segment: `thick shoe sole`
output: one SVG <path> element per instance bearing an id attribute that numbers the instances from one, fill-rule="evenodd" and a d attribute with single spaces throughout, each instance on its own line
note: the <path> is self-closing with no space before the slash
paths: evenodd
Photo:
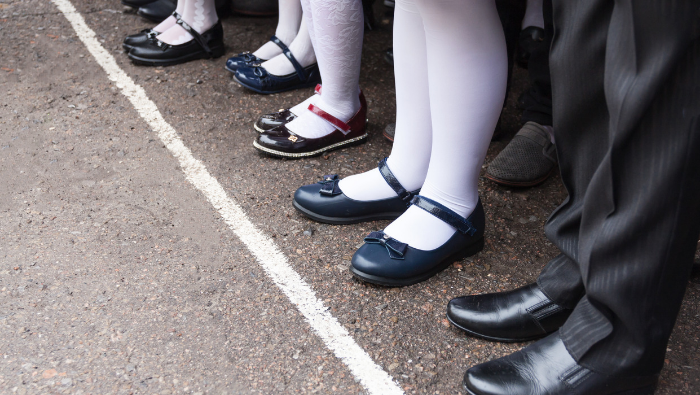
<path id="1" fill-rule="evenodd" d="M 366 133 L 361 136 L 351 139 L 336 143 L 314 151 L 299 153 L 290 153 L 271 149 L 261 145 L 254 140 L 253 145 L 255 148 L 272 156 L 296 159 L 307 157 L 311 157 L 320 155 L 325 152 L 357 145 L 365 143 L 369 134 Z"/>
<path id="2" fill-rule="evenodd" d="M 556 166 L 545 175 L 535 180 L 523 181 L 514 181 L 502 179 L 491 175 L 487 172 L 485 175 L 486 178 L 498 184 L 511 187 L 532 187 L 540 184 L 547 180 L 550 177 L 557 167 Z"/>
<path id="3" fill-rule="evenodd" d="M 415 284 L 426 280 L 432 277 L 449 266 L 453 263 L 467 257 L 474 255 L 483 250 L 484 244 L 484 239 L 483 237 L 474 243 L 463 249 L 451 255 L 445 259 L 438 265 L 428 272 L 422 274 L 411 278 L 396 280 L 398 279 L 387 278 L 364 273 L 350 266 L 350 270 L 353 275 L 363 281 L 379 285 L 393 287 L 406 286 Z"/>
<path id="4" fill-rule="evenodd" d="M 243 87 L 257 93 L 262 94 L 272 94 L 285 92 L 294 90 L 307 88 L 314 87 L 319 83 L 316 81 L 304 83 L 290 87 L 278 90 L 272 91 L 264 91 L 260 89 L 246 84 L 242 82 L 234 75 L 232 78 Z"/>
<path id="5" fill-rule="evenodd" d="M 202 59 L 210 59 L 206 53 L 201 52 L 196 54 L 183 56 L 179 58 L 171 59 L 156 59 L 158 60 L 137 57 L 130 54 L 127 56 L 136 64 L 150 66 L 168 66 L 175 65 Z M 213 53 L 211 59 L 218 58 L 224 55 L 225 50 L 222 46 L 221 48 L 216 48 L 212 50 Z"/>
<path id="6" fill-rule="evenodd" d="M 314 213 L 301 206 L 295 201 L 293 201 L 293 205 L 300 213 L 313 220 L 318 222 L 337 225 L 354 224 L 364 222 L 379 220 L 392 220 L 397 218 L 404 212 L 398 213 L 381 213 L 364 216 L 354 217 L 328 217 Z"/>
<path id="7" fill-rule="evenodd" d="M 446 315 L 447 319 L 452 325 L 468 334 L 473 337 L 476 337 L 492 341 L 506 343 L 516 343 L 530 341 L 540 339 L 547 336 L 550 332 L 545 334 L 528 337 L 518 338 L 502 338 L 490 336 L 475 332 L 460 325 L 452 320 L 450 316 Z"/>
<path id="8" fill-rule="evenodd" d="M 606 395 L 653 395 L 656 389 L 656 385 L 646 387 L 620 392 L 611 393 Z M 464 390 L 466 390 L 467 394 L 472 395 L 483 395 L 472 391 L 463 383 L 462 386 Z"/>

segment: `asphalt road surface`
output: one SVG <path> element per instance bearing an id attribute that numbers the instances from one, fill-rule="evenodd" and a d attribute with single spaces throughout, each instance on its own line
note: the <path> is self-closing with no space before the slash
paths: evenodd
<path id="1" fill-rule="evenodd" d="M 252 149 L 253 121 L 261 114 L 294 105 L 312 93 L 311 89 L 268 96 L 253 94 L 232 82 L 221 58 L 165 68 L 138 67 L 130 63 L 120 47 L 123 37 L 150 25 L 114 0 L 71 0 L 103 48 L 116 59 L 116 66 L 141 87 L 185 145 L 219 184 L 227 199 L 242 210 L 238 217 L 227 217 L 164 141 L 87 48 L 65 14 L 50 0 L 0 0 L 0 394 L 77 393 L 247 393 L 381 393 L 373 379 L 384 377 L 407 394 L 460 394 L 462 373 L 472 365 L 511 353 L 525 344 L 502 344 L 469 338 L 447 324 L 443 310 L 450 299 L 465 294 L 506 290 L 530 283 L 556 250 L 543 236 L 542 226 L 549 214 L 566 195 L 558 176 L 533 189 L 507 189 L 482 179 L 480 190 L 487 214 L 486 249 L 477 256 L 458 262 L 429 281 L 397 290 L 356 282 L 348 271 L 349 260 L 368 232 L 385 227 L 386 221 L 346 226 L 321 225 L 301 217 L 291 206 L 291 195 L 297 187 L 333 173 L 345 176 L 371 169 L 392 147 L 380 134 L 395 112 L 392 68 L 383 61 L 383 51 L 391 45 L 391 25 L 382 5 L 376 5 L 381 24 L 365 36 L 361 83 L 369 104 L 370 134 L 369 143 L 308 160 L 292 161 L 269 158 Z M 700 394 L 698 344 L 700 281 L 692 278 L 667 354 L 658 394 Z M 276 19 L 227 16 L 223 19 L 229 56 L 263 44 L 274 31 Z M 279 286 L 290 279 L 275 278 L 256 248 L 268 241 L 281 253 L 275 257 L 312 290 L 323 311 L 314 313 L 298 301 L 298 289 Z M 514 102 L 526 83 L 524 71 L 516 68 L 513 89 L 500 126 L 509 137 L 517 130 L 519 113 Z M 324 322 L 333 324 L 353 347 L 338 347 L 324 335 Z M 347 350 L 367 359 L 362 367 L 376 367 L 368 373 L 342 354 Z M 508 137 L 492 144 L 486 163 L 506 145 Z M 260 233 L 246 233 L 238 228 L 247 221 Z M 316 313 L 327 321 L 310 319 Z"/>

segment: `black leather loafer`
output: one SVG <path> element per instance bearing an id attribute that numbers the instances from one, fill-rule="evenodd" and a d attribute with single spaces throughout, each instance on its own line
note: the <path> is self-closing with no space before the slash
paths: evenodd
<path id="1" fill-rule="evenodd" d="M 145 29 L 138 33 L 127 36 L 124 40 L 122 46 L 127 53 L 133 48 L 137 46 L 141 46 L 152 40 L 156 38 L 159 33 L 154 30 L 150 29 Z"/>
<path id="2" fill-rule="evenodd" d="M 457 229 L 454 235 L 446 242 L 436 249 L 428 251 L 417 249 L 390 237 L 382 231 L 370 233 L 365 239 L 365 244 L 359 248 L 352 258 L 350 271 L 358 278 L 364 281 L 385 286 L 407 286 L 426 280 L 456 261 L 475 254 L 482 250 L 484 245 L 483 235 L 485 224 L 485 215 L 480 200 L 470 217 L 465 219 L 443 205 L 421 196 L 414 196 L 411 203 L 423 209 Z"/>
<path id="3" fill-rule="evenodd" d="M 169 16 L 176 10 L 176 1 L 170 0 L 156 0 L 143 5 L 138 8 L 137 14 L 142 17 L 156 23 L 160 23 Z"/>
<path id="4" fill-rule="evenodd" d="M 401 215 L 408 207 L 412 198 L 419 191 L 409 192 L 400 184 L 387 165 L 385 157 L 379 164 L 379 170 L 387 183 L 395 192 L 396 196 L 384 199 L 369 201 L 358 201 L 347 197 L 340 189 L 338 185 L 339 179 L 337 175 L 328 175 L 319 183 L 302 186 L 295 192 L 293 206 L 304 215 L 318 222 L 334 224 L 350 224 L 368 221 L 388 219 L 394 219 Z"/>
<path id="5" fill-rule="evenodd" d="M 144 45 L 132 48 L 129 52 L 128 56 L 134 63 L 152 66 L 163 66 L 179 64 L 194 60 L 220 57 L 224 54 L 223 29 L 220 21 L 207 31 L 200 34 L 193 29 L 183 20 L 180 17 L 176 22 L 195 38 L 181 45 L 169 45 L 157 39 L 146 42 Z"/>
<path id="6" fill-rule="evenodd" d="M 463 381 L 464 387 L 470 395 L 614 395 L 650 395 L 654 393 L 658 376 L 609 376 L 598 373 L 581 366 L 572 358 L 557 332 L 511 355 L 475 366 L 466 371 Z"/>
<path id="7" fill-rule="evenodd" d="M 536 284 L 532 284 L 507 292 L 466 296 L 453 299 L 447 305 L 447 318 L 454 325 L 471 335 L 491 340 L 503 342 L 521 342 L 541 338 L 559 329 L 570 315 L 572 310 L 562 307 L 549 300 Z"/>
<path id="8" fill-rule="evenodd" d="M 314 86 L 321 81 L 321 76 L 317 63 L 304 67 L 297 61 L 287 46 L 274 36 L 270 39 L 281 48 L 283 53 L 292 64 L 296 72 L 286 75 L 279 76 L 268 73 L 267 70 L 258 63 L 248 67 L 242 67 L 238 68 L 233 77 L 240 85 L 255 92 L 263 94 L 269 94 L 282 92 Z"/>

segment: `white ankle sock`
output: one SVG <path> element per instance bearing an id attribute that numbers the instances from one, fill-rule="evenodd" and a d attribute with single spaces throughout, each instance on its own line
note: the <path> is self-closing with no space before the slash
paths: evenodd
<path id="1" fill-rule="evenodd" d="M 521 28 L 524 29 L 531 26 L 538 27 L 544 30 L 543 7 L 543 0 L 527 0 L 526 10 L 522 21 Z"/>
<path id="2" fill-rule="evenodd" d="M 197 32 L 203 33 L 210 29 L 218 20 L 216 12 L 214 0 L 178 0 L 178 10 L 182 6 L 182 19 Z M 193 39 L 193 37 L 179 25 L 175 24 L 158 36 L 159 40 L 167 44 L 174 45 L 178 45 L 183 44 Z"/>
<path id="3" fill-rule="evenodd" d="M 363 8 L 360 0 L 339 1 L 335 0 L 302 0 L 302 7 L 304 11 L 304 18 L 315 53 L 323 81 L 323 92 L 317 104 L 319 108 L 344 122 L 348 121 L 356 114 L 360 107 L 359 98 L 356 93 L 359 85 L 359 79 L 363 32 Z M 289 130 L 303 137 L 318 138 L 332 133 L 336 127 L 309 111 L 304 111 L 298 118 L 286 125 Z"/>
<path id="4" fill-rule="evenodd" d="M 311 65 L 317 61 L 315 55 L 306 25 L 303 21 L 296 37 L 288 47 L 295 58 L 303 68 Z M 282 53 L 263 63 L 262 64 L 266 71 L 272 75 L 281 76 L 296 73 L 296 70 L 286 55 Z"/>
<path id="5" fill-rule="evenodd" d="M 406 65 L 401 60 L 409 61 L 420 56 L 427 58 L 427 70 L 414 74 L 428 79 L 432 135 L 430 160 L 421 195 L 440 203 L 466 218 L 471 214 L 478 201 L 478 178 L 490 139 L 500 114 L 505 93 L 507 60 L 502 27 L 493 1 L 476 1 L 472 2 L 437 0 L 397 0 L 395 12 L 395 29 L 401 18 L 409 19 L 408 14 L 417 12 L 423 24 L 416 24 L 414 14 L 412 28 L 425 34 L 425 49 L 414 47 L 411 55 L 402 59 L 401 50 L 412 46 L 394 46 L 395 63 L 397 71 Z M 388 235 L 415 248 L 426 250 L 432 250 L 441 246 L 455 233 L 455 229 L 422 209 L 413 206 L 384 230 Z M 393 33 L 398 41 L 408 36 L 405 30 Z M 450 53 L 450 62 L 446 63 L 440 58 L 446 53 Z M 399 122 L 398 117 L 396 139 L 400 138 Z M 455 124 L 455 114 L 459 114 L 460 124 Z M 412 26 L 399 23 L 399 29 Z M 400 82 L 397 77 L 397 97 Z"/>
<path id="6" fill-rule="evenodd" d="M 302 19 L 302 10 L 300 0 L 278 0 L 279 14 L 278 24 L 274 35 L 281 40 L 285 45 L 289 46 L 295 38 L 299 30 Z M 282 53 L 281 49 L 275 43 L 268 41 L 252 54 L 261 59 L 269 60 Z"/>

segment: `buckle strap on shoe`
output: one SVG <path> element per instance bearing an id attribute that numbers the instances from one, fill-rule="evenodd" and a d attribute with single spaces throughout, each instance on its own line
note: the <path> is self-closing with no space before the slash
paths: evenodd
<path id="1" fill-rule="evenodd" d="M 343 193 L 338 186 L 338 183 L 340 180 L 337 174 L 331 175 L 325 175 L 322 181 L 318 182 L 319 184 L 323 184 L 319 192 L 320 194 L 328 196 L 333 196 Z"/>
<path id="2" fill-rule="evenodd" d="M 387 250 L 391 259 L 403 260 L 408 245 L 388 236 L 382 231 L 374 231 L 364 238 L 364 242 L 368 244 L 379 244 L 384 246 Z"/>
<path id="3" fill-rule="evenodd" d="M 180 16 L 180 15 L 174 12 L 172 15 L 176 17 L 176 23 L 189 33 L 200 46 L 208 55 L 210 57 L 214 56 L 212 51 L 207 44 L 206 40 L 201 36 L 201 34 L 187 24 Z"/>
<path id="4" fill-rule="evenodd" d="M 417 195 L 412 198 L 411 203 L 424 210 L 446 223 L 452 226 L 462 233 L 472 235 L 476 233 L 477 229 L 474 227 L 469 219 L 465 219 L 447 207 L 437 202 L 422 196 Z"/>
<path id="5" fill-rule="evenodd" d="M 291 52 L 291 51 L 280 39 L 273 35 L 270 39 L 270 41 L 276 44 L 282 49 L 283 53 L 288 59 L 291 62 L 297 73 L 297 74 L 302 82 L 306 82 L 307 78 L 306 74 L 303 67 L 299 63 L 295 58 Z"/>
<path id="6" fill-rule="evenodd" d="M 317 115 L 331 124 L 338 129 L 345 135 L 346 135 L 352 131 L 349 125 L 323 110 L 313 104 L 309 104 L 308 110 Z"/>
<path id="7" fill-rule="evenodd" d="M 410 206 L 413 194 L 405 189 L 398 180 L 388 167 L 387 162 L 387 158 L 385 158 L 379 162 L 378 168 L 382 176 L 387 183 L 394 191 L 399 197 L 399 198 L 405 202 L 407 206 Z"/>

